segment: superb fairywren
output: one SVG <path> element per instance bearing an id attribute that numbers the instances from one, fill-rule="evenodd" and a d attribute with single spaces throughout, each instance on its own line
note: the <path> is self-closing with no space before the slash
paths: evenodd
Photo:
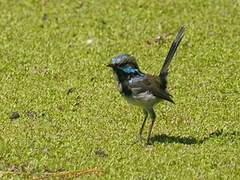
<path id="1" fill-rule="evenodd" d="M 163 65 L 159 75 L 157 76 L 146 74 L 142 72 L 139 68 L 135 58 L 133 56 L 126 54 L 122 54 L 117 56 L 112 59 L 110 64 L 106 65 L 112 68 L 115 77 L 117 81 L 119 90 L 121 94 L 125 97 L 128 102 L 139 106 L 143 108 L 143 111 L 145 115 L 144 120 L 139 132 L 140 138 L 142 138 L 142 134 L 145 123 L 149 114 L 151 118 L 151 123 L 149 128 L 147 140 L 147 144 L 150 144 L 150 139 L 152 130 L 156 117 L 156 115 L 153 108 L 155 104 L 156 104 L 162 100 L 165 100 L 174 103 L 167 89 L 167 78 L 169 66 L 172 59 L 184 35 L 184 27 L 181 27 L 178 32 L 176 37 L 172 44 L 170 49 L 166 57 Z"/>

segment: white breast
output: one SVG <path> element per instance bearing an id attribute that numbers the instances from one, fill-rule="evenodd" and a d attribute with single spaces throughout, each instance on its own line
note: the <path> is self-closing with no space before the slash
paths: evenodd
<path id="1" fill-rule="evenodd" d="M 147 91 L 145 92 L 144 92 L 130 96 L 131 97 L 125 97 L 129 103 L 143 107 L 149 107 L 154 105 L 160 101 L 161 100 L 148 91 Z"/>

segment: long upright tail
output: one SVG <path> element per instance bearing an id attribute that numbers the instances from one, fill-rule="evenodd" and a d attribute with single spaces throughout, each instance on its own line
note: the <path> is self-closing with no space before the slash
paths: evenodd
<path id="1" fill-rule="evenodd" d="M 160 72 L 159 76 L 161 84 L 161 88 L 166 89 L 167 85 L 167 78 L 169 66 L 174 55 L 184 35 L 185 28 L 183 27 L 185 26 L 181 26 L 177 34 L 175 39 L 172 44 L 170 49 L 165 59 L 165 61 Z"/>

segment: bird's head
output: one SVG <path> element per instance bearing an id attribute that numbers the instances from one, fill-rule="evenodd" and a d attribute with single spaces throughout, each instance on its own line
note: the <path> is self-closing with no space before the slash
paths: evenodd
<path id="1" fill-rule="evenodd" d="M 139 71 L 139 69 L 136 59 L 134 57 L 127 54 L 123 54 L 119 55 L 111 59 L 111 61 L 107 66 L 112 68 L 114 72 L 118 74 L 118 72 L 121 72 L 127 74 L 135 73 L 135 72 Z"/>

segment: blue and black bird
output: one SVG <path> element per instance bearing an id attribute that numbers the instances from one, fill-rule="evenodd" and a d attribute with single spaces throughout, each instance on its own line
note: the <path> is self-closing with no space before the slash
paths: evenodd
<path id="1" fill-rule="evenodd" d="M 110 64 L 108 64 L 108 67 L 111 67 L 118 84 L 118 88 L 120 92 L 123 96 L 128 102 L 142 107 L 144 114 L 145 114 L 143 123 L 140 129 L 139 134 L 140 138 L 142 138 L 142 134 L 148 115 L 150 115 L 151 119 L 151 123 L 149 128 L 147 140 L 147 144 L 151 144 L 151 134 L 152 130 L 156 117 L 153 107 L 162 100 L 165 100 L 174 103 L 172 97 L 169 93 L 167 89 L 167 78 L 169 66 L 174 55 L 184 35 L 184 27 L 180 27 L 175 39 L 172 44 L 168 53 L 166 57 L 163 65 L 158 76 L 146 74 L 140 70 L 135 58 L 133 56 L 126 54 L 122 54 L 117 56 L 112 59 Z"/>

